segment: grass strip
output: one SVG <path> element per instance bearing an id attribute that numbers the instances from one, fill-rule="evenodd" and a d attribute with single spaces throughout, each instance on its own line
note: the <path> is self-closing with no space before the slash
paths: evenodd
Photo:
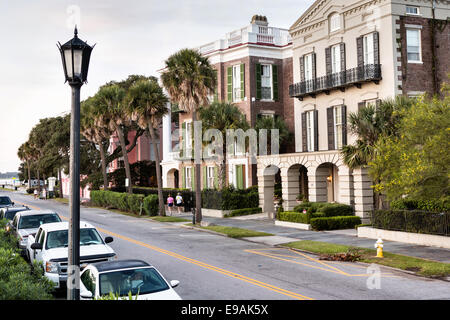
<path id="1" fill-rule="evenodd" d="M 217 232 L 225 235 L 232 238 L 258 237 L 261 236 L 273 236 L 273 234 L 262 232 L 255 231 L 241 228 L 231 227 L 213 225 L 200 227 L 202 226 L 194 226 L 201 229 L 205 229 Z M 188 225 L 192 226 L 194 225 L 190 224 Z"/>
<path id="2" fill-rule="evenodd" d="M 358 261 L 371 264 L 374 263 L 395 268 L 414 272 L 418 275 L 435 278 L 441 278 L 450 276 L 450 264 L 413 257 L 390 253 L 385 251 L 383 252 L 384 258 L 376 258 L 376 249 L 371 249 L 334 244 L 316 241 L 304 240 L 283 244 L 283 246 L 303 250 L 314 253 L 326 255 L 332 255 L 350 252 L 360 255 Z"/>
<path id="3" fill-rule="evenodd" d="M 148 218 L 159 222 L 186 222 L 190 221 L 190 220 L 177 217 L 169 216 L 153 216 Z"/>

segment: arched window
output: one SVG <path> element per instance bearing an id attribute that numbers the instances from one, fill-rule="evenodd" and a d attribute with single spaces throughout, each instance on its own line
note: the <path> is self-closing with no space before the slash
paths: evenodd
<path id="1" fill-rule="evenodd" d="M 329 19 L 330 28 L 330 32 L 333 32 L 339 30 L 341 27 L 341 22 L 340 15 L 336 13 L 332 15 L 331 15 Z"/>

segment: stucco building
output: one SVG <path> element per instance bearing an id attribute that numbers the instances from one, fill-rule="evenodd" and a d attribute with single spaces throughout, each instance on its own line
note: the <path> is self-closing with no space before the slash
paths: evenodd
<path id="1" fill-rule="evenodd" d="M 376 104 L 380 99 L 391 98 L 400 95 L 416 96 L 426 92 L 435 94 L 449 71 L 450 27 L 448 23 L 450 12 L 450 1 L 378 0 L 353 1 L 343 0 L 316 0 L 289 29 L 293 48 L 293 80 L 289 87 L 289 96 L 295 99 L 293 110 L 295 134 L 295 152 L 276 156 L 259 156 L 257 170 L 260 204 L 265 212 L 273 211 L 273 199 L 275 175 L 280 173 L 282 182 L 283 208 L 290 211 L 296 204 L 296 196 L 301 193 L 307 196 L 309 201 L 345 203 L 354 206 L 357 215 L 366 218 L 373 208 L 372 183 L 365 169 L 350 170 L 342 161 L 339 150 L 346 144 L 351 144 L 357 139 L 347 131 L 346 120 L 349 114 L 368 104 Z"/>

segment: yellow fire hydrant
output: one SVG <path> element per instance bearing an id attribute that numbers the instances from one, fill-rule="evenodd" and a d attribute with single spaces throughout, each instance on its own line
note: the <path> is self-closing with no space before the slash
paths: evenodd
<path id="1" fill-rule="evenodd" d="M 374 245 L 377 250 L 377 256 L 375 257 L 382 258 L 383 258 L 383 242 L 381 238 L 379 238 L 375 244 L 376 245 Z"/>

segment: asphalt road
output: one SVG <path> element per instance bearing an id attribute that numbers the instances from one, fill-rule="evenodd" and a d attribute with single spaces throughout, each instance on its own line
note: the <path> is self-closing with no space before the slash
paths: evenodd
<path id="1" fill-rule="evenodd" d="M 118 255 L 119 259 L 135 258 L 144 260 L 156 266 L 168 280 L 180 280 L 180 285 L 175 289 L 183 299 L 195 300 L 395 300 L 450 299 L 450 282 L 439 280 L 426 279 L 388 268 L 358 263 L 334 262 L 318 260 L 317 256 L 277 247 L 273 247 L 241 240 L 233 239 L 184 227 L 171 223 L 159 223 L 146 218 L 140 218 L 128 216 L 101 209 L 81 207 L 81 219 L 95 225 L 104 236 L 113 236 L 114 240 L 110 245 Z M 8 195 L 18 204 L 28 204 L 34 209 L 53 209 L 66 221 L 69 216 L 69 206 L 50 200 L 34 200 L 32 196 L 24 195 L 17 192 L 0 191 L 0 195 Z"/>

